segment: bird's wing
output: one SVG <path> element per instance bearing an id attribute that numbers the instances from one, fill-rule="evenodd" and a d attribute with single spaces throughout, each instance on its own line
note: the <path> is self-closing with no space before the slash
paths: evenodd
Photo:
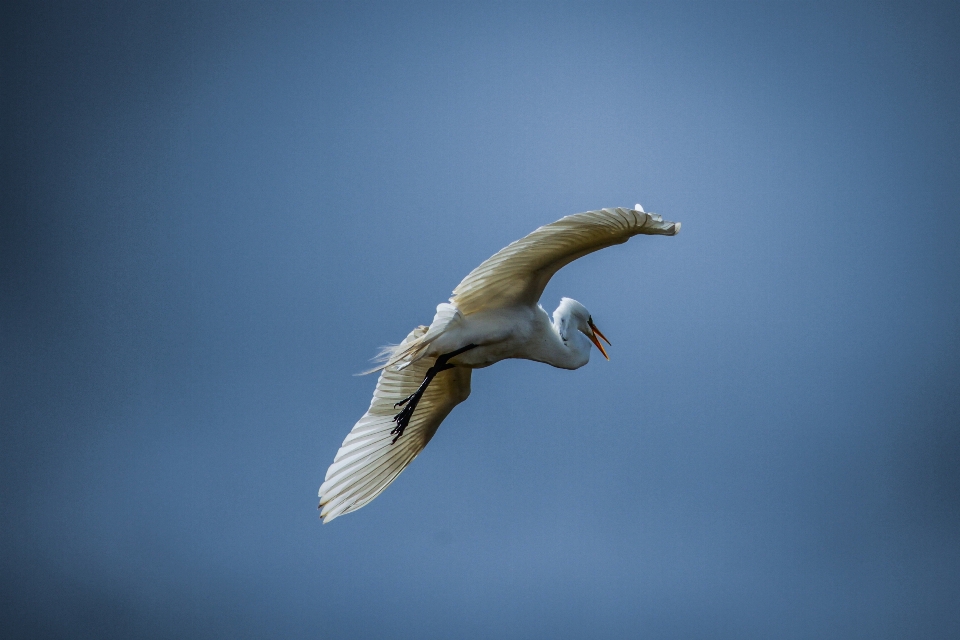
<path id="1" fill-rule="evenodd" d="M 504 307 L 520 304 L 533 305 L 537 303 L 549 279 L 561 268 L 576 259 L 600 249 L 625 242 L 631 237 L 639 234 L 662 235 L 674 235 L 680 230 L 680 223 L 665 222 L 659 215 L 644 212 L 640 210 L 623 208 L 605 209 L 572 215 L 539 228 L 525 237 L 509 245 L 484 262 L 464 278 L 454 291 L 451 300 L 464 316 L 483 309 Z"/>
<path id="2" fill-rule="evenodd" d="M 433 436 L 440 424 L 453 408 L 469 396 L 471 369 L 457 367 L 438 373 L 425 392 L 402 436 L 393 444 L 394 416 L 400 411 L 394 405 L 415 391 L 423 380 L 427 370 L 434 362 L 434 358 L 423 358 L 402 369 L 390 365 L 382 371 L 369 409 L 355 425 L 342 444 L 319 489 L 321 516 L 325 522 L 362 507 L 379 495 L 422 450 Z M 400 347 L 421 337 L 428 327 L 419 327 L 408 335 Z"/>

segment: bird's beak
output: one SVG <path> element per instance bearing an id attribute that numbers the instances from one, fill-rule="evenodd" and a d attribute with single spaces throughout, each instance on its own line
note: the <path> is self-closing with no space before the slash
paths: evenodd
<path id="1" fill-rule="evenodd" d="M 592 332 L 590 336 L 588 336 L 595 345 L 601 352 L 605 358 L 609 361 L 610 359 L 601 343 L 598 339 L 598 336 L 608 343 L 607 344 L 612 346 L 610 342 L 596 327 L 592 322 L 588 323 Z"/>

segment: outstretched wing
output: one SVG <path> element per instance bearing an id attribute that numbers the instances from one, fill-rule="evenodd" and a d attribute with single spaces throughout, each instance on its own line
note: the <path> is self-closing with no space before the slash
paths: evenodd
<path id="1" fill-rule="evenodd" d="M 464 316 L 483 309 L 504 307 L 522 304 L 533 305 L 537 303 L 551 277 L 562 267 L 579 258 L 600 249 L 625 242 L 631 237 L 639 234 L 662 235 L 674 235 L 680 230 L 680 223 L 664 222 L 659 215 L 626 208 L 614 208 L 587 212 L 569 216 L 539 228 L 525 237 L 509 245 L 484 262 L 465 277 L 452 294 L 451 301 Z"/>
<path id="2" fill-rule="evenodd" d="M 342 444 L 319 489 L 321 516 L 325 522 L 362 507 L 379 495 L 422 450 L 433 436 L 440 424 L 453 408 L 469 396 L 471 369 L 456 367 L 437 374 L 425 392 L 402 436 L 393 444 L 391 430 L 396 426 L 392 419 L 399 411 L 394 405 L 414 392 L 423 380 L 427 370 L 434 362 L 434 358 L 423 358 L 400 370 L 390 365 L 382 371 L 369 409 L 355 425 Z M 399 348 L 422 337 L 428 327 L 419 327 L 408 335 Z"/>

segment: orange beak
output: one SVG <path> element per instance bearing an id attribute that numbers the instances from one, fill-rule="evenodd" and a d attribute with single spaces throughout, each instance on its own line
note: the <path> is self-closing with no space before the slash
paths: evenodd
<path id="1" fill-rule="evenodd" d="M 588 324 L 593 334 L 588 336 L 595 345 L 601 352 L 605 358 L 609 361 L 610 359 L 601 343 L 597 337 L 601 338 L 608 343 L 607 344 L 612 346 L 609 340 L 595 326 L 591 320 Z"/>

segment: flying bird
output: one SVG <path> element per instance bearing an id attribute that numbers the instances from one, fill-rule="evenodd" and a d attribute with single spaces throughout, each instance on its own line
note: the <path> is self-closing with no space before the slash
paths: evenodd
<path id="1" fill-rule="evenodd" d="M 593 345 L 609 360 L 601 340 L 610 345 L 583 304 L 565 297 L 550 318 L 538 301 L 551 277 L 562 267 L 589 253 L 624 242 L 634 235 L 676 235 L 681 223 L 665 222 L 658 214 L 646 213 L 638 203 L 633 209 L 609 208 L 572 215 L 541 227 L 492 256 L 466 276 L 454 290 L 449 302 L 439 304 L 432 324 L 415 328 L 400 344 L 384 348 L 379 357 L 382 364 L 366 373 L 381 371 L 370 407 L 345 438 L 319 489 L 321 516 L 325 523 L 364 506 L 380 494 L 423 449 L 451 410 L 469 396 L 472 369 L 483 368 L 507 358 L 524 358 L 571 370 L 586 365 Z"/>

